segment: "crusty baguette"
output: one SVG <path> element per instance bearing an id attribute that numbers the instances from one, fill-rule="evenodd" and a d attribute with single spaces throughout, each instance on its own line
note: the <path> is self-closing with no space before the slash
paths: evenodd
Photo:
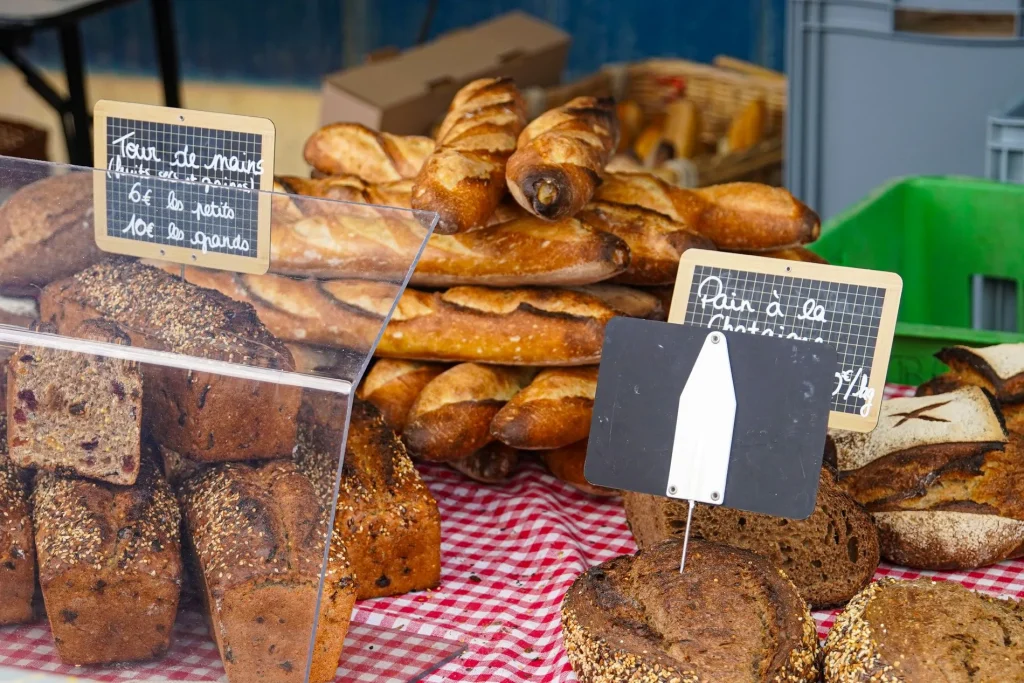
<path id="1" fill-rule="evenodd" d="M 691 100 L 683 99 L 669 104 L 666 108 L 666 123 L 663 138 L 663 144 L 670 145 L 672 158 L 690 159 L 696 157 L 700 147 L 700 137 L 702 122 L 701 109 Z"/>
<path id="2" fill-rule="evenodd" d="M 663 305 L 661 298 L 653 293 L 625 286 L 601 283 L 586 286 L 570 287 L 571 290 L 594 296 L 600 299 L 613 308 L 619 311 L 625 316 L 653 320 L 666 320 L 668 308 Z"/>
<path id="3" fill-rule="evenodd" d="M 611 98 L 576 97 L 563 105 L 544 113 L 525 127 L 519 136 L 516 150 L 508 160 L 506 178 L 510 193 L 523 208 L 539 217 L 552 220 L 575 215 L 590 199 L 601 180 L 601 173 L 618 144 L 619 128 Z"/>
<path id="4" fill-rule="evenodd" d="M 620 238 L 628 245 L 630 252 L 630 266 L 613 280 L 619 283 L 633 285 L 665 285 L 674 283 L 681 254 L 689 248 L 714 249 L 714 244 L 707 238 L 659 213 L 639 206 L 592 200 L 577 217 L 586 224 L 598 230 L 611 233 Z"/>
<path id="5" fill-rule="evenodd" d="M 636 174 L 609 174 L 594 196 L 594 203 L 641 207 L 658 213 L 708 238 L 720 249 L 734 251 L 772 251 L 801 245 L 815 240 L 820 232 L 820 218 L 785 190 L 754 183 L 731 183 L 690 190 L 670 185 L 650 175 Z"/>
<path id="6" fill-rule="evenodd" d="M 436 461 L 452 461 L 467 457 L 491 441 L 490 426 L 493 417 L 503 405 L 528 383 L 533 373 L 532 369 L 487 366 L 474 363 L 462 363 L 442 373 L 428 383 L 420 393 L 409 412 L 407 423 L 402 435 L 410 454 L 425 460 Z"/>
<path id="7" fill-rule="evenodd" d="M 481 483 L 494 484 L 505 482 L 518 468 L 519 455 L 517 450 L 499 442 L 491 442 L 470 455 L 458 460 L 451 461 L 447 463 L 452 468 L 470 478 Z"/>
<path id="8" fill-rule="evenodd" d="M 357 391 L 357 397 L 367 401 L 379 409 L 388 425 L 400 435 L 404 430 L 407 422 L 409 412 L 417 398 L 427 384 L 448 368 L 443 364 L 391 359 L 379 359 L 368 372 Z"/>
<path id="9" fill-rule="evenodd" d="M 792 247 L 777 250 L 761 252 L 753 252 L 753 255 L 784 260 L 824 264 L 828 264 L 827 260 L 813 252 L 803 247 Z"/>
<path id="10" fill-rule="evenodd" d="M 560 480 L 581 491 L 595 496 L 606 497 L 615 496 L 619 494 L 617 490 L 595 485 L 587 481 L 584 475 L 584 468 L 587 449 L 587 440 L 585 439 L 561 448 L 540 452 L 541 458 L 551 473 Z"/>
<path id="11" fill-rule="evenodd" d="M 387 182 L 416 177 L 426 159 L 435 150 L 435 143 L 431 138 L 419 136 L 401 136 L 378 132 L 356 123 L 334 123 L 320 128 L 307 141 L 304 150 L 305 160 L 317 170 L 329 175 L 345 174 L 358 176 L 369 182 Z"/>
<path id="12" fill-rule="evenodd" d="M 616 103 L 615 109 L 620 131 L 619 141 L 616 147 L 616 153 L 622 154 L 628 151 L 631 147 L 635 138 L 640 132 L 643 126 L 644 113 L 639 104 L 632 100 L 624 100 Z"/>
<path id="13" fill-rule="evenodd" d="M 552 366 L 593 364 L 599 361 L 605 324 L 621 312 L 595 296 L 565 289 L 492 289 L 481 287 L 457 287 L 441 292 L 425 292 L 409 289 L 404 292 L 376 349 L 378 357 L 457 362 L 472 361 L 511 365 Z M 235 300 L 251 303 L 261 321 L 273 335 L 285 341 L 344 348 L 368 353 L 398 292 L 398 285 L 360 280 L 304 281 L 276 275 L 245 275 L 188 267 L 184 268 L 187 282 L 216 290 Z M 179 273 L 180 266 L 162 264 L 167 272 Z"/>
<path id="14" fill-rule="evenodd" d="M 461 232 L 484 223 L 497 207 L 505 191 L 505 172 L 506 162 L 515 149 L 517 137 L 524 127 L 526 119 L 525 103 L 510 78 L 489 78 L 472 81 L 457 93 L 439 130 L 437 148 L 426 161 L 417 177 L 413 190 L 412 205 L 415 209 L 436 212 L 439 216 L 436 232 L 446 234 Z"/>
<path id="15" fill-rule="evenodd" d="M 672 300 L 674 296 L 674 286 L 663 286 L 661 287 L 651 287 L 640 290 L 657 298 L 661 303 L 663 309 L 667 315 L 671 308 Z"/>
<path id="16" fill-rule="evenodd" d="M 514 396 L 496 414 L 491 424 L 492 437 L 514 448 L 531 450 L 559 448 L 586 439 L 589 433 L 597 382 L 597 366 L 578 368 L 554 368 L 541 371 L 528 386 Z"/>
<path id="17" fill-rule="evenodd" d="M 470 284 L 501 286 L 543 286 L 587 284 L 604 280 L 624 271 L 629 264 L 629 248 L 624 241 L 608 233 L 597 231 L 572 218 L 551 222 L 524 215 L 516 205 L 502 204 L 488 219 L 486 227 L 455 235 L 433 235 L 424 249 L 411 281 L 415 286 L 442 287 Z M 298 201 L 299 207 L 313 213 L 321 208 L 321 215 L 276 222 L 272 233 L 271 268 L 276 273 L 327 278 L 401 279 L 417 253 L 424 237 L 424 228 L 409 214 L 399 212 L 383 213 L 373 209 Z M 278 178 L 283 190 L 347 201 L 409 208 L 411 183 L 407 180 L 375 186 L 349 176 L 312 180 L 290 177 Z"/>

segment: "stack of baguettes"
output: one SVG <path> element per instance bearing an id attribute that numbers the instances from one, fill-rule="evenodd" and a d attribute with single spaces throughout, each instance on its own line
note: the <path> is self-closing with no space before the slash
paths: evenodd
<path id="1" fill-rule="evenodd" d="M 604 327 L 617 314 L 664 320 L 681 253 L 690 248 L 752 252 L 786 259 L 819 260 L 801 246 L 819 235 L 819 217 L 783 189 L 741 182 L 689 191 L 644 173 L 609 173 L 604 170 L 618 143 L 619 125 L 612 100 L 579 97 L 527 124 L 523 99 L 509 78 L 475 80 L 457 93 L 435 139 L 374 132 L 358 124 L 335 123 L 313 133 L 304 151 L 315 178 L 278 177 L 278 189 L 293 194 L 436 212 L 440 218 L 376 351 L 377 360 L 359 394 L 380 408 L 417 458 L 446 462 L 478 479 L 497 482 L 512 472 L 521 451 L 538 451 L 555 474 L 585 489 L 582 467 Z M 424 234 L 417 221 L 395 219 L 391 212 L 327 215 L 296 196 L 294 203 L 278 197 L 272 248 L 272 276 L 215 283 L 223 275 L 207 275 L 205 284 L 250 301 L 273 333 L 290 341 L 324 347 L 358 347 L 387 313 L 364 306 L 368 292 L 403 269 Z M 282 276 L 318 278 L 309 286 Z"/>

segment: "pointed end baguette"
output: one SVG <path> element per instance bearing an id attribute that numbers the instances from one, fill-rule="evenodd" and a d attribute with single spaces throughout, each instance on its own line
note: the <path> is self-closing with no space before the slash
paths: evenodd
<path id="1" fill-rule="evenodd" d="M 613 497 L 621 494 L 618 490 L 592 484 L 585 478 L 584 469 L 588 443 L 585 439 L 564 447 L 540 452 L 540 457 L 553 476 L 580 491 L 598 497 Z"/>

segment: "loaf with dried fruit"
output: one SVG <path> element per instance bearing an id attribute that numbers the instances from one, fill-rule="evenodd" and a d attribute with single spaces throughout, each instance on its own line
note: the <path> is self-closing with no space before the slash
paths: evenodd
<path id="1" fill-rule="evenodd" d="M 60 334 L 71 334 L 88 318 L 112 319 L 128 336 L 134 346 L 272 369 L 293 370 L 293 360 L 282 342 L 268 332 L 251 307 L 134 260 L 117 257 L 101 262 L 67 279 L 52 283 L 43 290 L 40 300 L 41 319 L 55 323 Z M 299 388 L 149 364 L 143 365 L 143 426 L 159 443 L 191 459 L 202 461 L 242 460 L 287 457 L 295 445 L 296 420 L 301 396 Z"/>
<path id="2" fill-rule="evenodd" d="M 6 416 L 0 412 L 0 511 L 0 603 L 0 625 L 23 623 L 33 620 L 33 599 L 35 587 L 36 565 L 33 529 L 26 488 L 18 469 L 8 457 L 6 445 Z"/>
<path id="3" fill-rule="evenodd" d="M 148 453 L 143 458 L 135 485 L 121 486 L 45 472 L 37 476 L 33 498 L 33 513 L 40 586 L 59 657 L 65 664 L 82 665 L 144 660 L 161 656 L 168 650 L 181 589 L 180 512 L 172 491 Z"/>
<path id="4" fill-rule="evenodd" d="M 505 178 L 506 162 L 516 148 L 516 140 L 526 122 L 525 102 L 510 78 L 486 78 L 472 81 L 457 92 L 437 133 L 437 148 L 427 159 L 416 178 L 412 196 L 412 207 L 419 210 L 436 212 L 439 217 L 435 231 L 440 234 L 452 234 L 483 225 L 499 204 L 506 189 Z"/>
<path id="5" fill-rule="evenodd" d="M 21 345 L 8 362 L 8 380 L 7 411 L 9 423 L 8 440 L 11 459 L 20 467 L 70 473 L 115 484 L 128 485 L 135 483 L 139 470 L 143 388 L 140 369 L 136 363 L 86 354 Z M 73 337 L 114 344 L 130 345 L 130 338 L 113 321 L 91 318 L 71 333 Z M 42 331 L 52 331 L 44 325 Z"/>

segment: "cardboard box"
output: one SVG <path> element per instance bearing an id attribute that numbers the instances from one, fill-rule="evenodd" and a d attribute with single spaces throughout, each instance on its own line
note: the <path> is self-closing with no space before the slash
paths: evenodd
<path id="1" fill-rule="evenodd" d="M 570 42 L 568 34 L 553 26 L 521 12 L 512 12 L 476 26 L 448 33 L 431 42 L 385 59 L 329 75 L 323 80 L 321 124 L 345 121 L 361 123 L 375 129 L 398 134 L 426 134 L 444 114 L 458 89 L 478 77 L 511 76 L 521 88 L 534 86 L 548 87 L 558 83 L 565 65 Z"/>

